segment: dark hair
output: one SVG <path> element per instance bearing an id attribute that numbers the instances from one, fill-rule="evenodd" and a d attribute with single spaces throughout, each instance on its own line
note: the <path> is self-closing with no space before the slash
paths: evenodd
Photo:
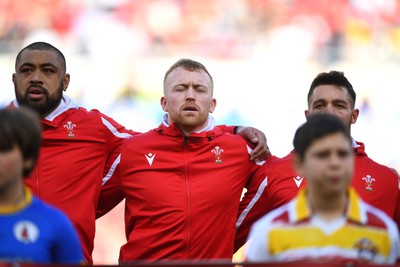
<path id="1" fill-rule="evenodd" d="M 212 85 L 213 83 L 213 79 L 212 77 L 204 65 L 199 62 L 195 61 L 191 59 L 180 59 L 169 68 L 165 74 L 164 79 L 164 86 L 165 88 L 165 83 L 169 74 L 174 70 L 180 67 L 190 71 L 204 71 L 210 77 Z"/>
<path id="2" fill-rule="evenodd" d="M 319 114 L 310 115 L 305 123 L 300 126 L 297 130 L 294 137 L 293 142 L 295 153 L 299 155 L 302 160 L 306 152 L 312 143 L 316 140 L 335 133 L 343 133 L 348 140 L 351 145 L 352 139 L 349 130 L 343 123 L 340 119 L 332 115 L 323 113 L 317 113 Z"/>
<path id="3" fill-rule="evenodd" d="M 34 50 L 49 51 L 53 51 L 57 54 L 62 66 L 64 74 L 66 71 L 66 62 L 65 58 L 63 54 L 60 50 L 48 43 L 44 42 L 35 42 L 23 48 L 17 55 L 15 63 L 15 67 L 16 69 L 17 65 L 21 59 L 22 52 L 26 50 Z"/>
<path id="4" fill-rule="evenodd" d="M 32 170 L 37 160 L 41 144 L 41 124 L 38 116 L 34 110 L 20 107 L 22 108 L 6 108 L 0 109 L 0 151 L 10 151 L 17 145 L 21 151 L 24 160 L 32 159 L 34 163 L 31 168 L 27 168 L 23 170 L 23 176 L 26 177 Z"/>
<path id="5" fill-rule="evenodd" d="M 309 102 L 312 95 L 316 87 L 322 85 L 334 85 L 345 88 L 350 96 L 353 102 L 353 108 L 354 108 L 356 100 L 356 94 L 354 90 L 352 85 L 345 76 L 343 72 L 337 71 L 331 70 L 333 71 L 319 73 L 313 81 L 310 87 L 307 98 L 308 102 Z"/>

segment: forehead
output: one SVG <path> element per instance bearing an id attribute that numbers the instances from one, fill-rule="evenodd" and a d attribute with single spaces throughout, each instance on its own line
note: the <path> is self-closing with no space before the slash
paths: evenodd
<path id="1" fill-rule="evenodd" d="M 211 79 L 210 78 L 206 72 L 202 70 L 194 70 L 192 71 L 179 67 L 175 69 L 167 76 L 166 82 L 166 86 L 167 88 L 177 86 L 175 85 L 194 83 L 192 84 L 202 85 L 208 88 L 212 87 Z"/>
<path id="2" fill-rule="evenodd" d="M 342 100 L 347 102 L 351 102 L 351 97 L 346 89 L 340 86 L 334 85 L 320 85 L 316 87 L 315 87 L 313 92 L 310 98 L 310 102 L 312 102 L 320 100 L 327 100 L 325 101 L 334 100 Z"/>
<path id="3" fill-rule="evenodd" d="M 339 150 L 352 150 L 352 146 L 350 142 L 345 135 L 341 132 L 336 132 L 317 139 L 313 142 L 311 144 L 307 150 L 310 153 L 326 150 L 330 150 L 333 151 L 341 149 Z"/>
<path id="4" fill-rule="evenodd" d="M 28 49 L 21 52 L 19 61 L 17 63 L 17 67 L 26 64 L 40 65 L 43 64 L 51 64 L 57 67 L 61 67 L 61 62 L 58 55 L 55 51 L 49 50 L 32 50 Z"/>

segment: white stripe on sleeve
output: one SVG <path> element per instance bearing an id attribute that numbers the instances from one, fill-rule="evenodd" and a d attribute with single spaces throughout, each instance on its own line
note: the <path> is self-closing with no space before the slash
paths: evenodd
<path id="1" fill-rule="evenodd" d="M 132 136 L 133 135 L 131 135 L 127 133 L 122 133 L 118 132 L 118 131 L 110 122 L 105 119 L 106 118 L 101 117 L 103 124 L 116 136 L 120 138 L 128 138 Z"/>
<path id="2" fill-rule="evenodd" d="M 243 211 L 240 215 L 236 223 L 236 229 L 238 229 L 246 217 L 258 200 L 264 191 L 268 183 L 268 177 L 265 177 L 265 178 L 262 182 L 258 188 L 257 192 L 246 208 Z"/>
<path id="3" fill-rule="evenodd" d="M 112 176 L 116 168 L 120 162 L 121 156 L 121 154 L 119 154 L 115 161 L 114 161 L 107 174 L 104 178 L 103 176 L 102 182 L 102 186 L 104 186 L 104 185 Z"/>

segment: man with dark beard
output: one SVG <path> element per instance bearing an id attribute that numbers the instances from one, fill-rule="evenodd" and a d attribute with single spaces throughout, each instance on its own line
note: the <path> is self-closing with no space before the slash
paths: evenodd
<path id="1" fill-rule="evenodd" d="M 40 50 L 40 48 L 47 49 L 44 45 L 39 45 L 33 46 L 32 44 L 32 49 L 26 48 L 29 53 L 23 53 L 24 50 L 19 53 L 16 59 L 15 65 L 16 73 L 13 74 L 13 81 L 15 88 L 16 101 L 21 105 L 27 106 L 34 109 L 43 117 L 45 117 L 49 114 L 59 105 L 63 95 L 63 91 L 66 91 L 70 80 L 70 75 L 66 71 L 66 66 L 65 59 L 61 52 L 55 54 L 53 50 Z M 35 66 L 33 62 L 42 62 L 37 66 L 39 71 L 34 72 L 36 66 Z"/>
<path id="2" fill-rule="evenodd" d="M 36 110 L 41 117 L 43 142 L 37 166 L 25 180 L 27 185 L 35 195 L 64 211 L 72 221 L 79 235 L 85 255 L 86 260 L 90 263 L 95 231 L 95 212 L 98 198 L 102 184 L 102 178 L 113 178 L 113 169 L 118 163 L 118 149 L 123 139 L 131 136 L 136 133 L 126 129 L 107 116 L 96 110 L 89 111 L 75 103 L 69 96 L 63 94 L 70 82 L 70 76 L 66 71 L 66 62 L 62 53 L 56 48 L 49 44 L 42 42 L 38 42 L 29 45 L 20 51 L 16 58 L 15 71 L 12 78 L 14 83 L 16 99 L 11 103 L 10 107 L 24 106 Z"/>
<path id="3" fill-rule="evenodd" d="M 43 141 L 40 155 L 37 166 L 26 179 L 26 183 L 35 195 L 62 210 L 67 214 L 73 223 L 80 237 L 87 262 L 93 262 L 91 257 L 95 232 L 95 215 L 97 203 L 102 185 L 113 180 L 114 170 L 119 163 L 119 147 L 123 140 L 137 133 L 126 129 L 109 117 L 96 110 L 87 110 L 76 103 L 68 96 L 63 94 L 69 84 L 70 76 L 66 71 L 66 62 L 63 54 L 56 47 L 44 42 L 35 42 L 22 49 L 16 57 L 15 72 L 12 77 L 15 88 L 16 99 L 8 106 L 13 109 L 22 106 L 30 107 L 40 114 L 43 131 L 42 135 Z M 258 143 L 251 156 L 255 159 L 264 159 L 268 153 L 265 136 L 259 131 L 251 127 L 240 127 L 238 133 L 248 140 Z M 238 127 L 222 127 L 226 131 L 232 132 Z"/>

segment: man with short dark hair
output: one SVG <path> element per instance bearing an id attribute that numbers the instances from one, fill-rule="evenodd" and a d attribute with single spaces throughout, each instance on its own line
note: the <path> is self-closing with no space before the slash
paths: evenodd
<path id="1" fill-rule="evenodd" d="M 361 197 L 368 203 L 382 210 L 395 220 L 398 226 L 400 226 L 400 202 L 399 179 L 397 174 L 393 169 L 378 163 L 370 158 L 365 151 L 365 145 L 352 139 L 352 144 L 355 157 L 355 167 L 352 185 Z M 356 123 L 359 113 L 359 109 L 355 108 L 356 94 L 351 84 L 345 76 L 343 72 L 335 71 L 319 73 L 312 82 L 307 96 L 308 108 L 305 113 L 306 118 L 314 114 L 326 113 L 337 117 L 344 123 L 350 132 L 351 125 Z M 266 170 L 266 175 L 268 178 L 268 185 L 261 197 L 267 199 L 259 203 L 268 203 L 264 208 L 266 213 L 290 201 L 297 193 L 300 188 L 305 185 L 306 181 L 305 177 L 296 172 L 292 165 L 294 150 L 286 156 L 280 159 L 270 161 Z M 245 243 L 247 235 L 243 234 L 237 237 L 236 250 L 240 248 Z M 252 200 L 245 197 L 243 204 Z"/>
<path id="2" fill-rule="evenodd" d="M 399 232 L 396 225 L 389 216 L 380 210 L 364 202 L 350 185 L 354 169 L 354 157 L 349 129 L 335 116 L 322 113 L 309 116 L 307 122 L 300 126 L 296 132 L 293 142 L 294 148 L 293 160 L 296 172 L 307 179 L 307 186 L 300 189 L 296 197 L 287 204 L 276 209 L 254 224 L 249 237 L 249 244 L 246 251 L 246 260 L 251 261 L 261 262 L 270 261 L 276 262 L 289 261 L 308 261 L 344 263 L 354 262 L 359 263 L 394 264 L 400 258 L 400 249 Z"/>
<path id="3" fill-rule="evenodd" d="M 136 133 L 126 129 L 104 114 L 96 110 L 89 111 L 79 105 L 71 98 L 63 93 L 68 87 L 70 80 L 70 76 L 66 71 L 66 65 L 64 56 L 58 49 L 48 43 L 38 42 L 29 45 L 21 50 L 16 57 L 15 70 L 13 77 L 16 98 L 9 107 L 30 107 L 40 114 L 43 131 L 43 143 L 37 166 L 25 181 L 34 194 L 40 198 L 64 211 L 72 221 L 80 237 L 85 254 L 85 258 L 90 262 L 95 232 L 95 211 L 103 177 L 113 177 L 113 167 L 119 154 L 119 147 L 123 139 L 131 136 Z"/>

